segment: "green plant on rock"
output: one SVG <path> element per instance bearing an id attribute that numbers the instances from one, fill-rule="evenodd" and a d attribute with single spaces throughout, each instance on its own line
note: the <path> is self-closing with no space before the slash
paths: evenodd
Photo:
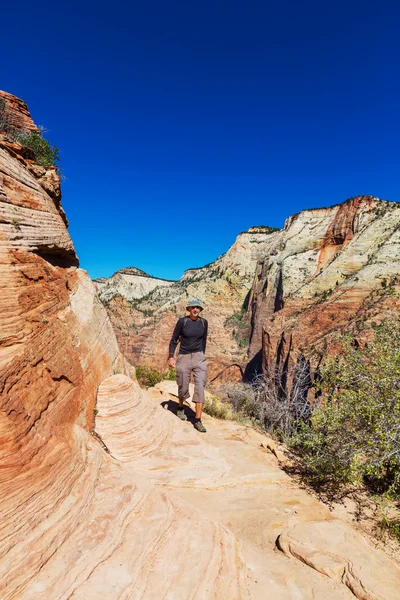
<path id="1" fill-rule="evenodd" d="M 318 386 L 322 395 L 322 401 L 313 411 L 311 422 L 301 424 L 291 440 L 291 445 L 301 456 L 307 475 L 313 483 L 336 485 L 342 483 L 365 484 L 378 493 L 396 496 L 400 495 L 400 327 L 393 322 L 372 326 L 373 332 L 372 339 L 362 346 L 358 345 L 350 334 L 340 337 L 340 354 L 327 359 L 320 369 Z"/>
<path id="2" fill-rule="evenodd" d="M 11 224 L 15 229 L 19 230 L 21 229 L 21 225 L 19 221 L 17 219 L 13 219 L 11 222 Z"/>
<path id="3" fill-rule="evenodd" d="M 14 126 L 8 117 L 7 110 L 7 103 L 4 99 L 0 99 L 0 131 L 4 131 L 12 140 L 18 142 L 23 146 L 30 149 L 33 153 L 36 163 L 44 167 L 56 166 L 60 158 L 60 151 L 58 147 L 49 143 L 44 137 L 45 129 L 40 126 L 38 131 L 34 131 L 25 129 L 20 129 Z"/>
<path id="4" fill-rule="evenodd" d="M 169 366 L 168 369 L 168 371 L 166 375 L 164 375 L 163 379 L 176 381 L 176 370 L 173 368 Z"/>
<path id="5" fill-rule="evenodd" d="M 29 131 L 21 132 L 17 137 L 17 141 L 26 147 L 31 149 L 34 154 L 36 163 L 42 166 L 48 167 L 51 166 L 55 166 L 60 159 L 60 151 L 58 147 L 54 145 L 52 145 L 42 136 L 43 130 L 39 132 Z"/>
<path id="6" fill-rule="evenodd" d="M 138 381 L 141 386 L 147 388 L 152 387 L 164 380 L 175 380 L 176 376 L 175 373 L 175 369 L 168 367 L 168 373 L 163 373 L 151 367 L 138 365 L 136 368 L 136 376 Z"/>
<path id="7" fill-rule="evenodd" d="M 381 528 L 388 531 L 393 538 L 397 539 L 400 543 L 400 521 L 398 520 L 391 520 L 385 516 L 381 520 L 380 524 Z"/>
<path id="8" fill-rule="evenodd" d="M 220 401 L 222 400 L 217 396 L 206 396 L 204 406 L 204 412 L 209 415 L 216 418 L 224 420 L 233 418 L 232 409 L 231 405 L 228 403 Z"/>

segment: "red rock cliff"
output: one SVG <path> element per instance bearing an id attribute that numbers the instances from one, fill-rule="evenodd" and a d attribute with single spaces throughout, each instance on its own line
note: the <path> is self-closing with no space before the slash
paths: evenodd
<path id="1" fill-rule="evenodd" d="M 332 208 L 303 211 L 288 219 L 273 250 L 259 263 L 251 294 L 251 318 L 253 326 L 250 348 L 251 369 L 266 368 L 277 360 L 294 362 L 300 349 L 324 355 L 328 350 L 333 334 L 342 329 L 358 332 L 369 322 L 390 318 L 397 314 L 399 306 L 400 256 L 400 204 L 360 195 Z"/>

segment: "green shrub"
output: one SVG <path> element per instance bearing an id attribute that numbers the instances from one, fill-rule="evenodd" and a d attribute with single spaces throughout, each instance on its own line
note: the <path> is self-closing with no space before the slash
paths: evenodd
<path id="1" fill-rule="evenodd" d="M 246 309 L 242 308 L 240 312 L 235 313 L 226 319 L 224 323 L 224 327 L 228 328 L 232 328 L 232 336 L 240 348 L 247 347 L 249 344 L 249 324 L 246 320 Z"/>
<path id="2" fill-rule="evenodd" d="M 204 412 L 213 417 L 224 420 L 233 418 L 232 408 L 230 404 L 225 402 L 222 402 L 220 398 L 216 396 L 212 396 L 211 397 L 206 396 L 204 406 Z"/>
<path id="3" fill-rule="evenodd" d="M 314 410 L 310 423 L 299 424 L 299 429 L 292 438 L 291 445 L 299 452 L 311 480 L 315 483 L 345 483 L 366 484 L 376 492 L 394 496 L 400 494 L 400 330 L 398 325 L 389 323 L 373 326 L 373 338 L 363 346 L 356 345 L 351 335 L 342 336 L 339 341 L 340 351 L 337 356 L 328 358 L 321 367 L 319 387 L 322 394 L 320 404 Z"/>
<path id="4" fill-rule="evenodd" d="M 39 127 L 39 131 L 34 131 L 16 128 L 10 121 L 7 114 L 7 103 L 4 99 L 0 99 L 0 130 L 6 132 L 13 141 L 17 141 L 23 146 L 32 150 L 37 164 L 47 167 L 52 166 L 57 166 L 57 163 L 60 159 L 60 152 L 58 147 L 50 144 L 43 136 L 45 131 L 43 127 Z"/>
<path id="5" fill-rule="evenodd" d="M 218 393 L 222 401 L 230 406 L 234 413 L 250 417 L 254 416 L 256 411 L 254 390 L 251 384 L 239 382 L 228 382 L 221 385 L 218 390 Z"/>
<path id="6" fill-rule="evenodd" d="M 47 167 L 50 166 L 55 166 L 60 159 L 60 152 L 58 147 L 50 144 L 40 133 L 32 131 L 26 131 L 18 135 L 17 141 L 26 147 L 31 149 L 35 156 L 35 160 L 37 164 Z"/>
<path id="7" fill-rule="evenodd" d="M 175 380 L 176 376 L 175 373 L 175 369 L 168 367 L 168 373 L 163 373 L 153 368 L 146 366 L 136 366 L 136 376 L 138 381 L 141 386 L 147 388 L 155 386 L 158 383 L 164 380 Z"/>
<path id="8" fill-rule="evenodd" d="M 385 515 L 382 519 L 380 524 L 383 530 L 384 529 L 391 533 L 389 534 L 400 542 L 400 521 L 398 520 L 390 520 Z"/>

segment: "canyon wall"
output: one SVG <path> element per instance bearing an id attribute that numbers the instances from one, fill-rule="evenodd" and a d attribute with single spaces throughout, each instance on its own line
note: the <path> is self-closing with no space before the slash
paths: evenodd
<path id="1" fill-rule="evenodd" d="M 400 248 L 400 204 L 360 195 L 331 208 L 305 210 L 288 218 L 282 230 L 255 228 L 241 234 L 226 254 L 204 268 L 187 270 L 179 281 L 157 284 L 158 279 L 148 278 L 152 290 L 146 293 L 134 281 L 127 293 L 126 283 L 115 285 L 120 279 L 119 273 L 101 283 L 100 295 L 105 303 L 122 351 L 133 364 L 146 364 L 164 370 L 167 358 L 168 342 L 177 318 L 184 314 L 188 297 L 199 297 L 205 304 L 204 317 L 209 320 L 209 341 L 207 350 L 210 379 L 251 378 L 268 368 L 296 362 L 298 355 L 304 353 L 314 364 L 332 348 L 332 339 L 339 330 L 351 330 L 357 335 L 369 324 L 396 315 L 399 307 Z"/>
<path id="2" fill-rule="evenodd" d="M 255 372 L 275 366 L 276 362 L 294 361 L 299 352 L 304 352 L 316 362 L 333 348 L 335 335 L 341 331 L 353 331 L 356 337 L 371 323 L 398 317 L 400 302 L 400 204 L 360 195 L 332 208 L 302 211 L 288 219 L 272 250 L 258 265 L 250 296 L 248 318 L 252 325 L 248 369 Z"/>

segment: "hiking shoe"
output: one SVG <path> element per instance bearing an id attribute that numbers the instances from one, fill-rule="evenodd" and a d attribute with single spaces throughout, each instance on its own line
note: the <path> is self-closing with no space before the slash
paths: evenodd
<path id="1" fill-rule="evenodd" d="M 207 431 L 205 427 L 202 423 L 203 422 L 199 421 L 194 424 L 194 428 L 200 432 L 205 432 Z"/>
<path id="2" fill-rule="evenodd" d="M 187 417 L 184 411 L 184 408 L 178 408 L 176 413 L 178 418 L 185 421 L 186 419 L 187 421 Z"/>

